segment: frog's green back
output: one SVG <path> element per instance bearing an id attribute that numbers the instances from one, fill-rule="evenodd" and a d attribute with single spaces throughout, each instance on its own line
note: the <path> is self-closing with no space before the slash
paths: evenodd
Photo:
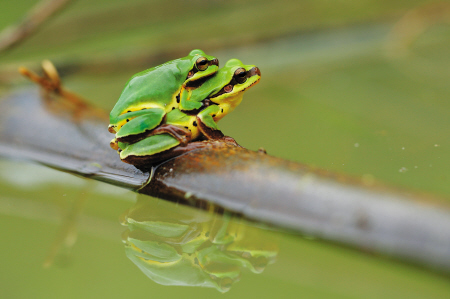
<path id="1" fill-rule="evenodd" d="M 116 118 L 130 107 L 144 103 L 151 103 L 163 107 L 171 103 L 176 94 L 185 80 L 191 67 L 191 56 L 186 57 L 170 61 L 166 63 L 149 69 L 136 74 L 128 81 L 110 115 L 112 123 Z"/>

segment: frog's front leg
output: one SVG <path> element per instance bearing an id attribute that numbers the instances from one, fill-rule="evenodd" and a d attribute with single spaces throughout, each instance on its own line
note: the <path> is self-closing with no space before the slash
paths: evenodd
<path id="1" fill-rule="evenodd" d="M 180 96 L 181 100 L 179 109 L 181 110 L 185 110 L 189 111 L 192 110 L 199 109 L 203 106 L 201 102 L 191 101 L 193 88 L 185 87 L 183 87 L 180 92 Z"/>
<path id="2" fill-rule="evenodd" d="M 201 133 L 209 140 L 218 140 L 223 138 L 224 134 L 221 132 L 213 118 L 220 111 L 220 107 L 217 105 L 211 105 L 206 108 L 200 112 L 197 116 L 197 121 L 198 127 Z"/>
<path id="3" fill-rule="evenodd" d="M 205 137 L 206 139 L 211 140 L 217 140 L 233 144 L 240 147 L 240 146 L 232 137 L 226 136 L 222 133 L 218 127 L 216 121 L 215 123 L 214 118 L 222 109 L 217 105 L 211 105 L 205 109 L 200 112 L 197 116 L 197 124 L 200 131 Z"/>

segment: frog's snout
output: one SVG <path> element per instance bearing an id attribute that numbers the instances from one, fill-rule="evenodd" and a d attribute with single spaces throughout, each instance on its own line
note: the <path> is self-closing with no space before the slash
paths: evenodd
<path id="1" fill-rule="evenodd" d="M 214 65 L 219 66 L 219 62 L 217 58 L 215 58 L 211 60 L 209 64 L 210 65 Z"/>
<path id="2" fill-rule="evenodd" d="M 261 76 L 261 73 L 259 68 L 258 67 L 253 67 L 249 72 L 251 78 L 251 76 L 255 76 L 256 75 Z"/>

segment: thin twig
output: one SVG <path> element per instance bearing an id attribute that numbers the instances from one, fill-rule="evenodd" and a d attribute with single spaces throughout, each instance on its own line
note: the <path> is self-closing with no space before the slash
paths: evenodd
<path id="1" fill-rule="evenodd" d="M 87 109 L 88 107 L 87 101 L 80 96 L 66 89 L 62 86 L 60 77 L 56 68 L 51 61 L 45 59 L 42 63 L 43 76 L 40 76 L 25 67 L 20 67 L 18 72 L 43 88 L 47 94 L 54 93 L 63 98 L 64 98 L 65 102 L 69 102 L 75 106 L 79 109 Z"/>
<path id="2" fill-rule="evenodd" d="M 43 0 L 33 7 L 19 23 L 6 28 L 0 34 L 0 52 L 10 49 L 24 40 L 33 33 L 46 21 L 67 5 L 72 0 Z"/>

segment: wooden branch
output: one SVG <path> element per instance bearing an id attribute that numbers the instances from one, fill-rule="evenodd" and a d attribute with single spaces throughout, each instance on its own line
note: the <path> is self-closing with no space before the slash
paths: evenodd
<path id="1" fill-rule="evenodd" d="M 20 22 L 5 29 L 0 33 L 0 52 L 9 49 L 23 41 L 27 37 L 33 33 L 47 20 L 57 12 L 67 5 L 71 0 L 43 0 L 30 10 L 24 18 Z"/>
<path id="2" fill-rule="evenodd" d="M 106 112 L 65 101 L 50 93 L 40 94 L 36 91 L 25 90 L 0 101 L 0 156 L 29 160 L 78 175 L 99 180 L 153 196 L 188 204 L 197 204 L 205 201 L 213 203 L 251 219 L 290 229 L 315 237 L 437 268 L 443 271 L 450 271 L 450 207 L 439 200 L 418 199 L 408 194 L 380 187 L 369 181 L 363 182 L 340 175 L 333 174 L 245 149 L 212 142 L 205 149 L 194 151 L 171 160 L 154 169 L 150 182 L 147 186 L 150 175 L 120 161 L 116 152 L 109 147 L 109 142 L 113 135 L 108 132 L 108 118 Z"/>

